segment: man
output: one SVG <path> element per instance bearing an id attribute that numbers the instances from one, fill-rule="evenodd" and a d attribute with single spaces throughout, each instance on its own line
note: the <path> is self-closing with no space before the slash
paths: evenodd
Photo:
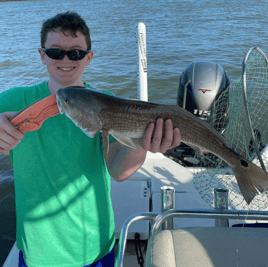
<path id="1" fill-rule="evenodd" d="M 178 129 L 173 129 L 171 119 L 165 122 L 165 135 L 162 140 L 163 119 L 159 119 L 156 124 L 149 125 L 143 140 L 143 144 L 136 149 L 128 148 L 111 138 L 110 150 L 106 167 L 103 157 L 101 134 L 97 134 L 94 138 L 89 138 L 64 115 L 58 115 L 45 121 L 40 130 L 23 134 L 13 127 L 8 119 L 14 112 L 23 109 L 35 101 L 56 93 L 58 89 L 69 86 L 91 86 L 82 82 L 82 75 L 85 67 L 89 65 L 93 55 L 90 38 L 89 30 L 85 22 L 78 14 L 67 12 L 56 16 L 44 22 L 41 32 L 41 47 L 39 51 L 42 63 L 46 65 L 50 77 L 49 81 L 29 87 L 14 88 L 4 92 L 0 96 L 0 150 L 0 154 L 9 154 L 13 162 L 16 197 L 17 227 L 17 245 L 20 251 L 20 266 L 38 267 L 59 266 L 73 267 L 88 266 L 114 266 L 114 220 L 110 194 L 110 175 L 118 181 L 123 181 L 129 178 L 144 162 L 147 151 L 163 153 L 167 150 L 179 145 L 180 141 L 180 133 Z"/>

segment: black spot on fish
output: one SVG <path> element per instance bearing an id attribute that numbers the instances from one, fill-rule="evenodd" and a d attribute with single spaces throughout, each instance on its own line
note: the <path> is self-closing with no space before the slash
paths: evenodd
<path id="1" fill-rule="evenodd" d="M 243 167 L 248 167 L 248 163 L 245 161 L 241 159 L 240 162 Z"/>

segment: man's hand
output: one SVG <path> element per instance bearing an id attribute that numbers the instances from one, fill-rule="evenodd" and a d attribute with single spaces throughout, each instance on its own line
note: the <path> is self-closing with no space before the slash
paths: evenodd
<path id="1" fill-rule="evenodd" d="M 21 141 L 24 136 L 24 134 L 23 134 L 12 125 L 8 119 L 11 116 L 15 114 L 15 112 L 6 112 L 4 113 L 0 113 L 0 154 L 9 154 L 10 150 L 14 149 Z"/>
<path id="2" fill-rule="evenodd" d="M 143 146 L 144 150 L 149 151 L 155 153 L 157 152 L 164 153 L 168 150 L 173 148 L 179 146 L 181 141 L 181 136 L 180 132 L 178 128 L 173 129 L 173 125 L 171 120 L 169 119 L 165 121 L 165 132 L 164 137 L 162 140 L 163 128 L 163 123 L 164 125 L 163 119 L 158 119 L 155 126 L 154 122 L 149 125 L 147 130 L 143 139 Z M 153 136 L 153 133 L 154 129 L 155 131 Z"/>

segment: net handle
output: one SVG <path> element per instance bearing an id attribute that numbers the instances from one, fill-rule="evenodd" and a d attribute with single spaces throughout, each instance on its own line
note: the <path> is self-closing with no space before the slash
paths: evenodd
<path id="1" fill-rule="evenodd" d="M 263 57 L 265 59 L 266 65 L 267 67 L 268 65 L 268 60 L 265 54 L 260 48 L 256 47 L 252 47 L 247 53 L 244 58 L 242 65 L 242 77 L 243 75 L 242 84 L 242 90 L 244 102 L 247 118 L 251 133 L 253 142 L 253 146 L 258 158 L 260 163 L 263 170 L 266 171 L 266 169 L 264 163 L 257 145 L 257 141 L 253 130 L 252 123 L 249 111 L 247 95 L 247 88 L 246 83 L 247 85 L 246 76 L 246 63 L 248 59 L 250 54 L 253 50 L 257 50 Z"/>

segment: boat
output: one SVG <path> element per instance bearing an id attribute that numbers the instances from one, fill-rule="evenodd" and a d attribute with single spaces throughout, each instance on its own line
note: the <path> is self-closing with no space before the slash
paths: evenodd
<path id="1" fill-rule="evenodd" d="M 144 163 L 139 170 L 132 175 L 126 182 L 120 184 L 111 179 L 111 196 L 115 214 L 116 256 L 116 267 L 134 267 L 145 266 L 149 267 L 198 266 L 215 267 L 228 266 L 267 266 L 268 259 L 267 252 L 268 247 L 267 243 L 268 235 L 267 225 L 268 211 L 265 207 L 262 211 L 242 209 L 240 210 L 230 209 L 228 190 L 216 187 L 211 192 L 213 204 L 206 200 L 195 185 L 195 180 L 204 170 L 209 169 L 193 155 L 197 148 L 183 146 L 174 151 L 174 156 L 148 152 Z M 140 64 L 139 82 L 147 92 L 147 82 L 141 80 L 147 79 L 146 46 L 145 28 L 143 24 L 138 26 Z M 10 267 L 18 266 L 18 250 L 15 242 L 3 266 Z M 224 165 L 220 169 L 222 176 L 230 177 L 230 169 Z M 148 94 L 142 90 L 137 94 L 140 100 L 148 101 Z M 181 99 L 185 97 L 184 90 L 190 84 L 181 80 Z M 268 147 L 266 144 L 260 152 L 262 158 L 268 158 Z M 221 78 L 226 80 L 220 92 L 224 92 L 229 83 L 224 74 Z M 229 118 L 226 115 L 226 119 L 218 131 L 224 131 Z M 208 116 L 207 112 L 195 113 L 204 119 Z M 199 64 L 191 64 L 184 73 L 189 74 L 191 68 Z M 258 155 L 253 154 L 251 159 L 257 162 Z M 181 101 L 181 105 L 185 107 L 187 102 Z M 198 108 L 194 107 L 193 113 Z M 204 94 L 201 89 L 199 93 Z"/>

